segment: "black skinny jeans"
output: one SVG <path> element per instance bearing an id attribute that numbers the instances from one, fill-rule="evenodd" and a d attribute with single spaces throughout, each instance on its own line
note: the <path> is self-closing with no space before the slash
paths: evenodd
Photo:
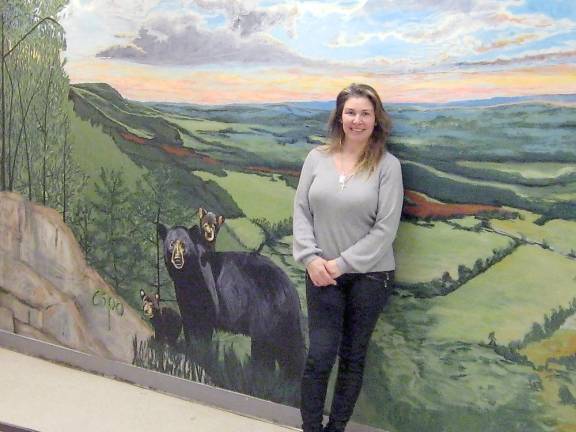
<path id="1" fill-rule="evenodd" d="M 392 291 L 394 271 L 359 274 L 345 274 L 337 278 L 337 286 L 316 287 L 307 274 L 306 279 L 306 290 L 308 310 L 308 321 L 310 345 L 302 380 L 301 393 L 301 410 L 304 432 L 322 432 L 323 407 L 325 403 L 328 381 L 337 353 L 339 357 L 339 367 L 329 422 L 325 430 L 330 432 L 343 431 L 351 416 L 362 385 L 365 360 L 369 341 L 381 311 L 386 304 Z"/>

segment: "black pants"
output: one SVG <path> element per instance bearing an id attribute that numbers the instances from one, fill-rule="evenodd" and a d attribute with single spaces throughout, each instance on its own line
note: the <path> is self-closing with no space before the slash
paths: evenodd
<path id="1" fill-rule="evenodd" d="M 343 431 L 351 416 L 362 385 L 364 366 L 369 341 L 381 311 L 387 302 L 392 290 L 394 271 L 359 274 L 345 274 L 337 278 L 337 286 L 315 287 L 307 274 L 306 285 L 310 347 L 303 375 L 301 391 L 301 410 L 304 432 L 322 432 L 323 407 L 325 403 L 328 380 L 337 354 L 339 355 L 339 368 L 327 431 Z"/>

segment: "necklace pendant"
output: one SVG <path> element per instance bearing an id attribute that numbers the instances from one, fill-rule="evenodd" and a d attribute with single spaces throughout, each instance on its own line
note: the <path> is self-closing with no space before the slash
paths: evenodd
<path id="1" fill-rule="evenodd" d="M 340 191 L 344 191 L 346 184 L 347 179 L 345 175 L 339 175 L 338 182 L 339 182 L 340 190 Z"/>

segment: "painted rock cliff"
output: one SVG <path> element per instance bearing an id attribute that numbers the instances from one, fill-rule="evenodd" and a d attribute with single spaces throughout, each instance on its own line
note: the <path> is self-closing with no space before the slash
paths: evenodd
<path id="1" fill-rule="evenodd" d="M 63 222 L 60 214 L 54 210 L 29 202 L 19 194 L 0 192 L 0 329 L 31 337 L 111 359 L 132 363 L 133 355 L 133 337 L 143 341 L 152 335 L 152 331 L 140 317 L 85 261 L 83 253 L 72 232 Z"/>

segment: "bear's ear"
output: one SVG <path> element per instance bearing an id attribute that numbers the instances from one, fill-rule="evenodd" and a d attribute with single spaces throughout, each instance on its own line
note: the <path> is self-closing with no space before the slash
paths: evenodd
<path id="1" fill-rule="evenodd" d="M 219 226 L 223 225 L 225 221 L 225 217 L 221 215 L 219 217 L 218 215 L 217 222 Z"/>
<path id="2" fill-rule="evenodd" d="M 200 241 L 201 235 L 200 229 L 198 225 L 194 225 L 188 229 L 188 233 L 189 233 L 191 239 L 196 243 Z"/>
<path id="3" fill-rule="evenodd" d="M 199 219 L 202 219 L 207 213 L 207 211 L 201 207 L 198 210 L 198 215 Z"/>
<path id="4" fill-rule="evenodd" d="M 143 301 L 146 296 L 145 292 L 143 292 L 145 291 L 141 289 L 140 292 L 140 296 Z"/>
<path id="5" fill-rule="evenodd" d="M 163 242 L 166 239 L 167 233 L 168 230 L 166 226 L 161 223 L 158 223 L 157 226 L 157 230 Z"/>

